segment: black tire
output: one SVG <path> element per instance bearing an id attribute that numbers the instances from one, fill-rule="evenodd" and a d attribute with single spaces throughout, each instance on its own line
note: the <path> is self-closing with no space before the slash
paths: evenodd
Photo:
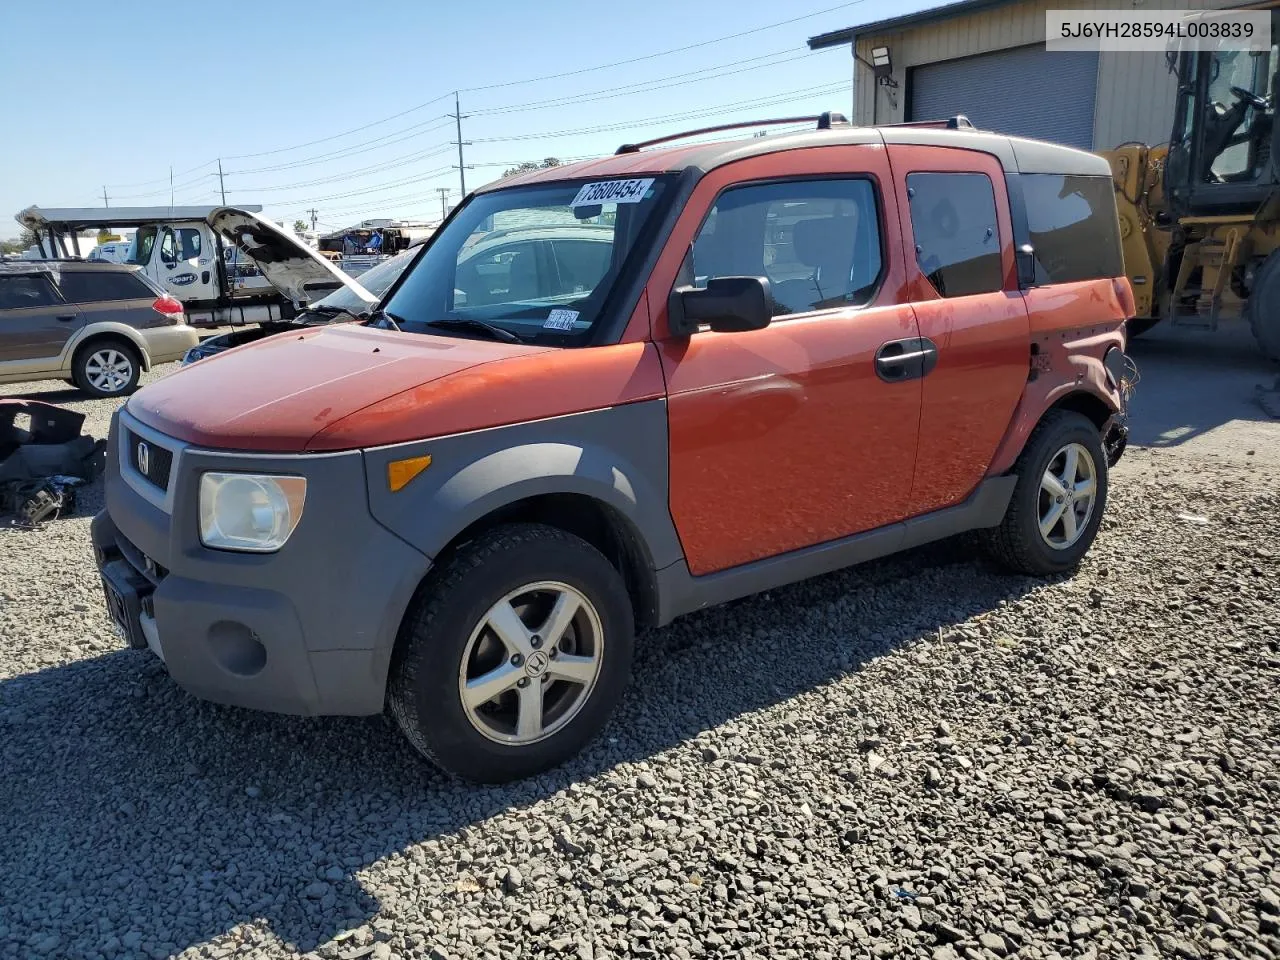
<path id="1" fill-rule="evenodd" d="M 1252 332 L 1264 356 L 1273 361 L 1280 361 L 1280 251 L 1275 251 L 1257 269 L 1246 309 Z"/>
<path id="2" fill-rule="evenodd" d="M 107 398 L 127 396 L 137 389 L 141 371 L 141 358 L 136 348 L 125 340 L 113 337 L 94 339 L 77 350 L 72 365 L 73 382 L 81 391 L 94 398 Z M 118 363 L 113 361 L 113 369 L 121 371 L 119 375 L 113 378 L 111 387 L 103 382 L 101 374 L 95 373 L 95 361 L 100 369 L 104 360 L 117 357 L 122 358 Z"/>
<path id="3" fill-rule="evenodd" d="M 402 626 L 388 690 L 390 712 L 417 751 L 450 775 L 477 782 L 500 783 L 528 777 L 561 764 L 584 748 L 607 723 L 629 680 L 634 641 L 632 606 L 622 576 L 599 551 L 578 537 L 542 524 L 514 524 L 494 528 L 459 548 L 424 585 Z M 603 635 L 599 672 L 580 707 L 558 730 L 532 743 L 517 745 L 497 742 L 476 729 L 463 704 L 458 680 L 472 635 L 495 604 L 524 585 L 554 580 L 576 589 L 595 609 Z"/>
<path id="4" fill-rule="evenodd" d="M 997 562 L 1014 572 L 1037 576 L 1053 575 L 1075 569 L 1094 540 L 1105 510 L 1108 485 L 1108 466 L 1099 431 L 1095 424 L 1081 414 L 1063 410 L 1050 410 L 1033 430 L 1014 468 L 1018 479 L 1008 508 L 1001 525 L 982 532 L 988 551 Z M 1079 443 L 1088 451 L 1093 461 L 1096 481 L 1096 492 L 1092 510 L 1078 538 L 1069 546 L 1057 548 L 1048 544 L 1039 529 L 1042 477 L 1059 452 L 1070 443 Z"/>

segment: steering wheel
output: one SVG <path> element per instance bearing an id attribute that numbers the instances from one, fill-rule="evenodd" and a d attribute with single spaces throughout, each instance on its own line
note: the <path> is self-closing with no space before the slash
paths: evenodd
<path id="1" fill-rule="evenodd" d="M 1232 86 L 1228 89 L 1236 98 L 1260 111 L 1265 111 L 1268 107 L 1268 100 L 1238 86 Z"/>

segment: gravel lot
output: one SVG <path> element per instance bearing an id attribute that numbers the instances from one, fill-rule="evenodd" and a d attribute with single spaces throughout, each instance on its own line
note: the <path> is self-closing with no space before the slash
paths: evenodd
<path id="1" fill-rule="evenodd" d="M 150 654 L 124 651 L 108 626 L 89 549 L 88 518 L 101 503 L 95 487 L 78 513 L 35 532 L 0 531 L 0 957 L 276 956 L 309 951 L 323 957 L 795 958 L 1073 956 L 1280 957 L 1280 482 L 1280 422 L 1267 420 L 1248 396 L 1269 374 L 1247 347 L 1158 336 L 1133 347 L 1143 371 L 1134 433 L 1150 447 L 1131 449 L 1114 476 L 1107 522 L 1078 575 L 1052 583 L 999 575 L 956 542 L 810 582 L 679 621 L 641 641 L 637 678 L 609 733 L 571 767 L 510 788 L 475 788 L 448 783 L 419 762 L 385 720 L 287 719 L 201 704 L 174 687 Z M 102 436 L 111 405 L 77 400 L 56 383 L 18 389 L 90 412 L 88 429 Z"/>

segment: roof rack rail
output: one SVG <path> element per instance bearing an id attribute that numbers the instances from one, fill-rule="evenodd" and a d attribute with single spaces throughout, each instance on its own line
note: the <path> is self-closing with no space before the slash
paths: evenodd
<path id="1" fill-rule="evenodd" d="M 635 143 L 625 143 L 615 151 L 615 155 L 619 155 L 638 152 L 644 148 L 672 141 L 710 133 L 755 127 L 810 122 L 816 123 L 816 129 L 825 130 L 837 125 L 849 125 L 849 121 L 842 113 L 828 111 L 819 115 L 777 118 L 717 125 L 682 132 Z"/>
<path id="2" fill-rule="evenodd" d="M 902 122 L 878 125 L 886 127 L 896 127 L 962 129 L 975 130 L 977 129 L 965 115 L 958 115 L 944 119 Z"/>

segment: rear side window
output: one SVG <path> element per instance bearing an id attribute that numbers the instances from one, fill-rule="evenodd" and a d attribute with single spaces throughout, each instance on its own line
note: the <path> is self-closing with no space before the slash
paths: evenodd
<path id="1" fill-rule="evenodd" d="M 982 173 L 912 173 L 906 178 L 917 261 L 922 272 L 941 296 L 949 298 L 998 291 L 1003 288 L 1000 243 L 993 186 L 989 178 Z"/>
<path id="2" fill-rule="evenodd" d="M 61 302 L 48 276 L 44 274 L 28 274 L 0 276 L 0 310 L 34 308 L 55 305 Z"/>
<path id="3" fill-rule="evenodd" d="M 153 299 L 156 295 L 135 274 L 123 272 L 81 272 L 63 271 L 60 280 L 60 285 L 63 295 L 69 302 L 80 303 L 144 299 Z"/>
<path id="4" fill-rule="evenodd" d="M 730 188 L 720 195 L 694 242 L 676 283 L 703 288 L 710 278 L 737 276 L 766 276 L 776 305 L 775 316 L 868 304 L 877 289 L 883 263 L 876 192 L 868 179 L 849 178 L 828 180 L 785 181 Z"/>
<path id="5" fill-rule="evenodd" d="M 1112 179 L 1104 177 L 1046 174 L 1022 174 L 1017 178 L 1022 188 L 1029 231 L 1029 241 L 1035 252 L 1035 284 L 1040 285 L 1124 276 L 1123 259 Z"/>

